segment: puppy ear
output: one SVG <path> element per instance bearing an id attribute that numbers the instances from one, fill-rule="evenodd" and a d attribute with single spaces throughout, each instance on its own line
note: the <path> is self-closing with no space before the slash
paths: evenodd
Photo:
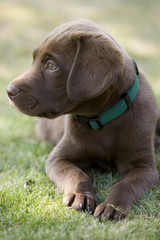
<path id="1" fill-rule="evenodd" d="M 77 45 L 77 49 L 76 53 L 70 73 L 68 78 L 67 85 L 67 93 L 69 98 L 77 101 L 86 100 L 98 95 L 105 91 L 107 87 L 109 87 L 112 82 L 116 79 L 122 74 L 124 69 L 123 56 L 120 50 L 111 38 L 101 35 L 96 36 L 80 36 L 76 41 Z"/>

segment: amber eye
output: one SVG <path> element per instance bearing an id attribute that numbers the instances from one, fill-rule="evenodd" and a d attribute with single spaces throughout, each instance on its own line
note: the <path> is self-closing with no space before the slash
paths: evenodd
<path id="1" fill-rule="evenodd" d="M 57 69 L 57 66 L 51 62 L 48 62 L 47 64 L 47 68 L 52 71 Z"/>

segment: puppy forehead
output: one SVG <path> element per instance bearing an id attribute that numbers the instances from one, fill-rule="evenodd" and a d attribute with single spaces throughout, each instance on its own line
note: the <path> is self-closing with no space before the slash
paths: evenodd
<path id="1" fill-rule="evenodd" d="M 62 51 L 62 48 L 64 52 L 66 47 L 68 48 L 72 45 L 72 34 L 75 33 L 75 28 L 72 28 L 72 27 L 65 24 L 55 29 L 48 34 L 43 41 L 39 47 L 39 49 L 37 52 L 37 48 L 34 52 L 35 55 L 38 51 L 42 53 L 44 49 L 44 51 Z"/>
<path id="2" fill-rule="evenodd" d="M 64 57 L 68 59 L 69 57 L 72 59 L 74 57 L 76 49 L 74 45 L 70 40 L 65 38 L 60 41 L 55 38 L 51 37 L 53 38 L 50 38 L 46 41 L 41 44 L 38 49 L 38 50 L 36 49 L 33 54 L 33 57 L 35 54 L 39 55 L 39 57 L 43 62 L 43 58 L 44 60 L 46 56 L 52 56 L 53 58 L 57 58 L 57 61 L 60 57 L 63 60 Z"/>
<path id="3" fill-rule="evenodd" d="M 47 38 L 42 42 L 40 46 L 36 48 L 33 52 L 33 59 L 38 59 L 43 60 L 46 55 L 59 54 L 59 53 L 66 54 L 64 53 L 68 50 L 66 49 L 69 48 L 69 43 L 68 45 L 67 41 L 58 41 L 56 37 L 51 37 Z"/>

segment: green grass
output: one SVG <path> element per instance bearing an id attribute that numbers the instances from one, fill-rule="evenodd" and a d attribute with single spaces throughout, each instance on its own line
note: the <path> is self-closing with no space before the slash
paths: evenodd
<path id="1" fill-rule="evenodd" d="M 73 0 L 64 1 L 46 0 L 0 0 L 0 7 L 0 82 L 1 86 L 0 93 L 0 208 L 0 239 L 10 240 L 65 239 L 117 240 L 126 239 L 133 240 L 138 239 L 143 240 L 158 240 L 160 233 L 160 183 L 156 186 L 140 201 L 132 207 L 128 218 L 120 222 L 100 222 L 90 215 L 67 208 L 62 203 L 63 196 L 58 191 L 56 185 L 51 182 L 45 174 L 44 169 L 45 161 L 52 147 L 46 143 L 40 142 L 36 139 L 34 131 L 36 120 L 20 113 L 10 107 L 8 101 L 5 91 L 6 87 L 11 80 L 25 71 L 30 65 L 32 61 L 32 51 L 42 40 L 48 32 L 61 23 L 76 18 L 87 18 L 96 22 L 102 27 L 110 32 L 127 50 L 131 56 L 135 58 L 139 66 L 146 74 L 156 96 L 158 105 L 160 106 L 160 85 L 159 81 L 160 71 L 160 21 L 159 14 L 160 4 L 159 0 L 155 0 L 151 1 L 147 0 L 136 1 L 126 0 Z M 88 173 L 92 180 L 97 198 L 102 201 L 112 185 L 119 180 L 119 174 L 114 175 L 103 173 L 99 170 L 91 169 Z M 160 172 L 160 154 L 156 152 L 156 159 L 159 172 Z M 30 180 L 32 180 L 27 186 L 26 183 Z"/>

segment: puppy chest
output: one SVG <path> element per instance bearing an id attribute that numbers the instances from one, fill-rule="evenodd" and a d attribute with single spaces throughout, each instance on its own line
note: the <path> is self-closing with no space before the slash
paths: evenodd
<path id="1" fill-rule="evenodd" d="M 104 159 L 110 161 L 115 144 L 115 142 L 116 138 L 114 134 L 105 133 L 103 134 L 99 134 L 99 132 L 95 132 L 91 134 L 87 134 L 87 136 L 83 136 L 83 138 L 81 138 L 81 143 L 82 149 L 86 149 L 85 150 L 89 155 L 94 157 L 95 156 L 100 159 Z"/>

